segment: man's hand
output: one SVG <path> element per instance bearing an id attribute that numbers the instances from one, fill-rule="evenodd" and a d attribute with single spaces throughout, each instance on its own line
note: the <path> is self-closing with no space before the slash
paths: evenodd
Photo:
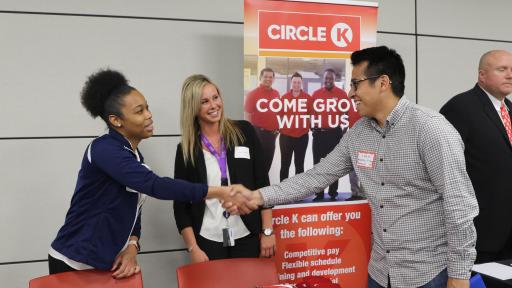
<path id="1" fill-rule="evenodd" d="M 449 277 L 447 283 L 447 288 L 468 288 L 470 287 L 469 282 L 469 280 L 465 279 L 461 279 L 453 278 Z"/>
<path id="2" fill-rule="evenodd" d="M 231 197 L 223 200 L 223 206 L 226 210 L 232 214 L 247 214 L 253 211 L 258 209 L 263 203 L 261 195 L 259 191 L 252 191 L 248 189 L 242 185 L 238 184 L 230 185 L 231 191 L 229 195 Z"/>
<path id="3" fill-rule="evenodd" d="M 119 279 L 132 276 L 134 274 L 140 272 L 140 266 L 138 265 L 136 257 L 137 253 L 137 248 L 133 245 L 128 245 L 125 249 L 118 254 L 116 258 L 112 267 L 111 271 L 113 271 L 112 276 L 114 278 Z"/>

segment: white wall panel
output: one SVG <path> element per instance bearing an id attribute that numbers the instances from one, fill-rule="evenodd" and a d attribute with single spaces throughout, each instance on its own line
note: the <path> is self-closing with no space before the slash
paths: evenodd
<path id="1" fill-rule="evenodd" d="M 176 148 L 179 142 L 181 141 L 181 137 L 152 137 L 142 141 L 139 146 L 139 149 L 144 157 L 145 161 L 156 174 L 163 176 L 172 177 L 174 169 L 174 163 Z"/>
<path id="2" fill-rule="evenodd" d="M 508 0 L 495 0 L 491 1 L 471 0 L 453 0 L 449 1 L 437 0 L 418 0 L 418 33 L 423 34 L 443 35 L 450 36 L 502 40 L 512 41 L 510 30 L 509 20 L 511 15 L 512 7 L 512 2 Z"/>
<path id="3" fill-rule="evenodd" d="M 224 93 L 233 105 L 226 108 L 228 112 L 241 117 L 242 97 L 242 24 L 220 24 L 174 21 L 157 21 L 85 17 L 70 17 L 39 15 L 2 14 L 0 18 L 0 62 L 2 66 L 0 73 L 0 92 L 3 100 L 0 106 L 0 115 L 12 121 L 10 125 L 3 126 L 0 130 L 1 137 L 95 135 L 104 127 L 99 119 L 94 125 L 79 102 L 79 92 L 87 76 L 101 67 L 110 67 L 121 70 L 147 98 L 155 121 L 155 132 L 159 134 L 179 134 L 179 109 L 181 85 L 184 79 L 192 73 L 203 73 L 212 77 L 222 88 Z"/>
<path id="4" fill-rule="evenodd" d="M 418 100 L 419 104 L 429 107 L 437 111 L 452 97 L 473 87 L 477 81 L 477 69 L 480 56 L 487 51 L 493 49 L 503 49 L 512 50 L 512 44 L 467 40 L 425 37 L 420 37 L 418 43 L 418 65 L 419 69 L 418 74 Z"/>
<path id="5" fill-rule="evenodd" d="M 172 201 L 164 201 L 148 197 L 143 207 L 142 220 L 142 230 L 141 241 L 142 251 L 150 251 L 176 249 L 181 249 L 185 247 L 183 240 L 176 227 L 172 206 Z M 145 162 L 149 165 L 154 172 L 161 176 L 173 176 L 174 172 L 174 163 L 176 147 L 180 140 L 180 137 L 153 137 L 142 142 L 140 148 L 145 158 Z"/>
<path id="6" fill-rule="evenodd" d="M 0 183 L 3 201 L 0 202 L 0 230 L 7 237 L 2 237 L 2 245 L 0 245 L 0 262 L 20 261 L 46 258 L 49 246 L 64 219 L 75 185 L 76 179 L 85 148 L 91 140 L 87 139 L 56 139 L 52 140 L 0 140 L 0 161 L 4 165 L 0 165 Z"/>
<path id="7" fill-rule="evenodd" d="M 17 264 L 9 265 L 0 265 L 0 286 L 6 288 L 27 288 L 30 280 L 31 279 L 46 275 L 48 275 L 48 262 L 38 262 L 34 263 Z"/>
<path id="8" fill-rule="evenodd" d="M 416 103 L 416 69 L 415 46 L 415 36 L 403 35 L 390 34 L 378 33 L 377 36 L 377 45 L 385 45 L 391 48 L 396 50 L 398 54 L 400 54 L 404 63 L 406 75 L 405 79 L 405 91 L 404 96 L 409 100 Z"/>
<path id="9" fill-rule="evenodd" d="M 382 0 L 376 1 L 368 0 L 370 1 L 362 0 L 368 2 L 378 2 L 379 4 L 377 30 L 382 31 L 390 32 L 413 33 L 415 32 L 415 21 L 414 17 L 415 9 L 415 1 L 411 0 Z"/>
<path id="10" fill-rule="evenodd" d="M 2 0 L 0 3 L 0 10 L 65 13 L 135 16 L 176 18 L 185 19 L 219 20 L 224 21 L 243 21 L 243 0 L 224 0 L 221 2 L 205 0 L 183 1 L 155 0 L 146 1 L 130 0 L 94 0 L 90 1 L 72 0 L 55 0 L 49 1 L 27 0 L 22 1 L 12 0 Z"/>
<path id="11" fill-rule="evenodd" d="M 61 0 L 46 1 L 45 3 L 35 0 L 22 1 L 10 0 L 4 0 L 0 5 L 0 10 L 67 13 L 132 16 L 176 18 L 243 22 L 243 0 L 236 0 L 222 1 L 222 5 L 215 1 L 202 0 L 188 1 L 177 1 L 155 0 L 140 2 L 142 1 L 130 0 L 126 1 L 120 0 L 101 1 L 97 0 L 84 2 L 76 0 L 71 1 Z M 381 0 L 379 1 L 369 1 L 379 3 L 379 9 L 378 30 L 395 32 L 414 33 L 414 1 L 410 0 Z M 368 0 L 361 0 L 367 2 Z"/>
<path id="12" fill-rule="evenodd" d="M 177 288 L 176 272 L 176 268 L 189 263 L 189 253 L 183 251 L 175 252 L 152 254 L 138 255 L 138 261 L 141 266 L 143 277 L 144 287 L 151 288 Z"/>

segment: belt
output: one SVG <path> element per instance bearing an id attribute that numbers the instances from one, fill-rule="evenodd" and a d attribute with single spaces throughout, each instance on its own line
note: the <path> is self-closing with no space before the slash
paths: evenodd
<path id="1" fill-rule="evenodd" d="M 341 130 L 341 127 L 337 127 L 333 128 L 313 128 L 312 130 L 315 132 L 325 132 L 337 130 Z"/>

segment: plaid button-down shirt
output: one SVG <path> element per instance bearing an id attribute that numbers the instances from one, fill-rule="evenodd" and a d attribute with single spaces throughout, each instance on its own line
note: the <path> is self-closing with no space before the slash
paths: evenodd
<path id="1" fill-rule="evenodd" d="M 466 171 L 464 155 L 464 145 L 458 133 L 444 117 L 438 113 L 411 103 L 403 97 L 388 117 L 383 129 L 374 120 L 364 117 L 354 125 L 331 153 L 310 170 L 286 180 L 279 184 L 260 189 L 266 206 L 282 204 L 301 199 L 320 191 L 352 170 L 356 171 L 370 204 L 372 215 L 373 243 L 369 268 L 370 277 L 386 288 L 389 276 L 393 287 L 417 287 L 427 283 L 446 267 L 450 278 L 468 279 L 476 254 L 475 248 L 476 236 L 473 219 L 478 213 L 478 207 L 471 182 Z"/>

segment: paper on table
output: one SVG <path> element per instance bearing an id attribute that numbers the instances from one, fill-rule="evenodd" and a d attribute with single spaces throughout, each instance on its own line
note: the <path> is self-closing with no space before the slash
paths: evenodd
<path id="1" fill-rule="evenodd" d="M 502 280 L 512 279 L 512 267 L 494 262 L 489 262 L 491 263 L 487 263 L 474 265 L 472 270 L 476 272 L 496 278 Z"/>

